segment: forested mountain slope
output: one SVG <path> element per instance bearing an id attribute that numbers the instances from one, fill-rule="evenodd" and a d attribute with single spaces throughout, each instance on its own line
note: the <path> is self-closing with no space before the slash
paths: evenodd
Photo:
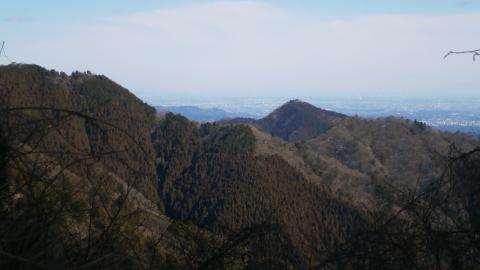
<path id="1" fill-rule="evenodd" d="M 367 119 L 356 117 L 344 117 L 335 122 L 326 130 L 314 137 L 292 143 L 287 140 L 280 140 L 275 134 L 271 136 L 262 132 L 257 123 L 250 123 L 258 142 L 256 151 L 260 154 L 279 154 L 293 166 L 297 168 L 310 180 L 321 184 L 328 188 L 340 198 L 353 202 L 367 203 L 380 198 L 390 199 L 390 194 L 397 189 L 405 191 L 416 188 L 420 190 L 441 175 L 447 164 L 450 155 L 471 150 L 480 143 L 475 137 L 460 133 L 453 133 L 436 131 L 422 123 L 393 117 L 374 119 Z M 290 116 L 284 113 L 283 118 L 288 119 L 299 117 L 297 113 L 292 111 Z M 306 118 L 314 118 L 315 112 Z M 325 120 L 317 125 L 323 127 Z M 316 123 L 311 123 L 308 129 L 315 129 L 310 126 Z M 283 106 L 289 106 L 292 101 Z"/>
<path id="2" fill-rule="evenodd" d="M 335 200 L 319 186 L 308 182 L 302 173 L 290 165 L 279 155 L 255 155 L 256 139 L 249 127 L 242 125 L 235 126 L 212 124 L 204 124 L 199 127 L 181 116 L 168 113 L 153 135 L 156 145 L 160 185 L 167 215 L 174 219 L 191 222 L 219 233 L 268 222 L 279 224 L 283 239 L 293 245 L 294 249 L 290 251 L 296 253 L 305 262 L 312 251 L 308 246 L 327 248 L 347 237 L 357 227 L 363 223 L 359 214 L 351 208 Z M 283 252 L 286 247 L 276 247 L 278 252 Z"/>
<path id="3" fill-rule="evenodd" d="M 162 265 L 168 252 L 164 243 L 156 244 L 158 238 L 166 235 L 171 222 L 162 212 L 162 203 L 156 191 L 157 185 L 153 147 L 150 141 L 150 133 L 155 123 L 155 111 L 126 90 L 103 76 L 75 72 L 70 76 L 33 65 L 10 65 L 0 67 L 0 219 L 1 252 L 0 269 L 15 269 L 122 268 L 145 268 L 147 264 Z M 155 254 L 156 260 L 147 259 Z"/>
<path id="4" fill-rule="evenodd" d="M 16 131 L 9 136 L 26 136 L 34 131 L 42 129 L 34 134 L 42 142 L 37 146 L 42 150 L 57 151 L 64 150 L 79 156 L 99 155 L 104 157 L 100 162 L 106 169 L 127 180 L 135 181 L 138 188 L 148 197 L 152 199 L 156 198 L 156 178 L 154 156 L 149 134 L 155 123 L 155 110 L 143 102 L 128 91 L 107 78 L 103 76 L 77 72 L 69 76 L 65 74 L 47 70 L 35 65 L 10 65 L 0 67 L 0 107 L 7 109 L 15 109 L 10 114 L 11 118 L 9 123 L 4 122 L 4 129 Z M 114 158 L 108 160 L 105 154 L 116 152 Z M 66 156 L 64 162 L 72 162 L 72 156 Z M 22 127 L 21 133 L 14 127 Z"/>

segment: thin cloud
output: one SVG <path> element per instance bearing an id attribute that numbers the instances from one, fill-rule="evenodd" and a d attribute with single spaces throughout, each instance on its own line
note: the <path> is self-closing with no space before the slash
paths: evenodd
<path id="1" fill-rule="evenodd" d="M 3 19 L 4 22 L 13 23 L 20 23 L 31 22 L 32 20 L 32 18 L 20 16 L 10 16 L 12 17 L 7 17 Z"/>
<path id="2" fill-rule="evenodd" d="M 133 89 L 149 96 L 177 93 L 196 95 L 267 95 L 380 94 L 419 94 L 446 93 L 455 89 L 456 93 L 476 92 L 480 85 L 477 79 L 478 69 L 467 59 L 460 57 L 443 60 L 443 56 L 447 51 L 476 48 L 480 43 L 480 14 L 432 15 L 365 15 L 345 19 L 325 20 L 321 14 L 294 12 L 269 4 L 254 2 L 219 2 L 207 4 L 183 6 L 105 19 L 99 24 L 69 27 L 55 31 L 54 36 L 32 42 L 28 50 L 39 63 L 45 63 L 68 70 L 86 69 L 105 74 Z"/>
<path id="3" fill-rule="evenodd" d="M 459 1 L 455 3 L 455 6 L 459 8 L 465 8 L 471 5 L 472 3 L 469 1 Z"/>

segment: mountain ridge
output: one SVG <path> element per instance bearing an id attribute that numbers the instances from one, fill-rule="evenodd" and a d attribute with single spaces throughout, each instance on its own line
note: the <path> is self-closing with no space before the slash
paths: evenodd
<path id="1" fill-rule="evenodd" d="M 195 106 L 188 106 L 155 106 L 155 109 L 160 113 L 164 113 L 171 112 L 180 114 L 184 116 L 190 120 L 200 122 L 210 122 L 219 121 L 227 119 L 231 119 L 236 118 L 240 116 L 245 116 L 243 117 L 250 115 L 247 113 L 234 113 L 223 110 L 215 107 L 209 108 L 203 108 Z"/>
<path id="2" fill-rule="evenodd" d="M 16 167 L 13 174 L 3 174 L 4 157 L 0 155 L 0 180 L 25 181 L 30 175 L 18 179 L 13 177 L 25 168 L 48 168 L 37 177 L 50 187 L 63 187 L 50 179 L 52 167 L 59 177 L 71 174 L 89 184 L 77 185 L 80 191 L 61 195 L 80 202 L 71 205 L 66 220 L 57 224 L 66 231 L 54 236 L 75 235 L 75 245 L 67 246 L 82 254 L 81 246 L 89 246 L 85 220 L 91 220 L 92 209 L 76 210 L 79 206 L 90 205 L 85 199 L 94 198 L 91 203 L 96 216 L 94 232 L 114 225 L 108 219 L 122 203 L 122 198 L 131 196 L 149 209 L 115 229 L 118 234 L 108 236 L 98 249 L 98 253 L 121 250 L 120 256 L 132 258 L 125 237 L 134 239 L 135 252 L 148 255 L 181 268 L 197 266 L 218 257 L 230 235 L 268 224 L 268 232 L 237 247 L 242 257 L 231 259 L 238 268 L 267 268 L 276 265 L 278 269 L 305 269 L 324 260 L 326 255 L 352 240 L 359 232 L 374 228 L 375 221 L 369 214 L 379 208 L 388 212 L 401 207 L 397 191 L 414 194 L 428 190 L 449 163 L 453 144 L 458 152 L 469 151 L 479 144 L 479 140 L 466 135 L 434 131 L 423 123 L 396 118 L 365 119 L 320 109 L 303 101 L 291 100 L 261 120 L 240 119 L 210 123 L 197 123 L 170 112 L 159 118 L 153 109 L 125 89 L 104 76 L 78 72 L 67 75 L 32 65 L 0 66 L 0 108 L 9 115 L 0 119 L 0 154 L 3 150 L 4 137 L 14 146 L 20 142 L 31 146 L 61 168 L 67 166 L 68 170 L 44 165 L 42 159 L 28 158 L 25 166 Z M 158 217 L 167 216 L 167 236 L 157 233 L 158 224 L 149 219 L 158 212 Z M 139 260 L 132 260 L 133 264 L 150 260 L 145 255 Z M 90 159 L 71 165 L 80 156 Z M 127 206 L 135 212 L 135 199 Z M 67 109 L 89 117 L 68 114 Z M 206 249 L 211 256 L 202 261 Z M 14 114 L 11 108 L 25 108 Z M 64 181 L 70 185 L 71 177 L 63 177 Z M 161 243 L 152 249 L 150 241 Z M 12 224 L 22 225 L 21 220 L 13 220 Z M 41 263 L 48 263 L 48 257 L 42 257 Z M 191 261 L 191 254 L 197 254 L 198 258 Z M 10 230 L 16 230 L 15 226 L 6 226 Z M 10 204 L 16 206 L 15 198 Z"/>
<path id="3" fill-rule="evenodd" d="M 318 108 L 306 102 L 296 99 L 287 102 L 265 117 L 257 120 L 246 118 L 240 118 L 224 121 L 228 123 L 242 123 L 251 124 L 257 127 L 257 128 L 274 136 L 280 137 L 287 141 L 294 141 L 310 139 L 315 137 L 323 133 L 347 116 L 343 114 Z"/>

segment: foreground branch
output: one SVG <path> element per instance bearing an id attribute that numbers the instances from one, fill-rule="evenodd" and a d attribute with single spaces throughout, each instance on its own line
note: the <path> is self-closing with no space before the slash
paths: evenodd
<path id="1" fill-rule="evenodd" d="M 444 57 L 444 59 L 451 55 L 452 54 L 472 54 L 473 56 L 473 61 L 475 61 L 477 56 L 480 56 L 480 49 L 476 49 L 478 50 L 464 51 L 451 51 L 447 53 Z"/>

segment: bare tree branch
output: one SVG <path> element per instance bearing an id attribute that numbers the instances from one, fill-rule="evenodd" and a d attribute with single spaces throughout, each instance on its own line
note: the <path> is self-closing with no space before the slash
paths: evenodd
<path id="1" fill-rule="evenodd" d="M 475 61 L 477 56 L 480 56 L 480 49 L 476 49 L 478 50 L 462 51 L 449 51 L 444 57 L 444 59 L 451 55 L 452 54 L 472 54 L 473 58 L 473 61 Z"/>

